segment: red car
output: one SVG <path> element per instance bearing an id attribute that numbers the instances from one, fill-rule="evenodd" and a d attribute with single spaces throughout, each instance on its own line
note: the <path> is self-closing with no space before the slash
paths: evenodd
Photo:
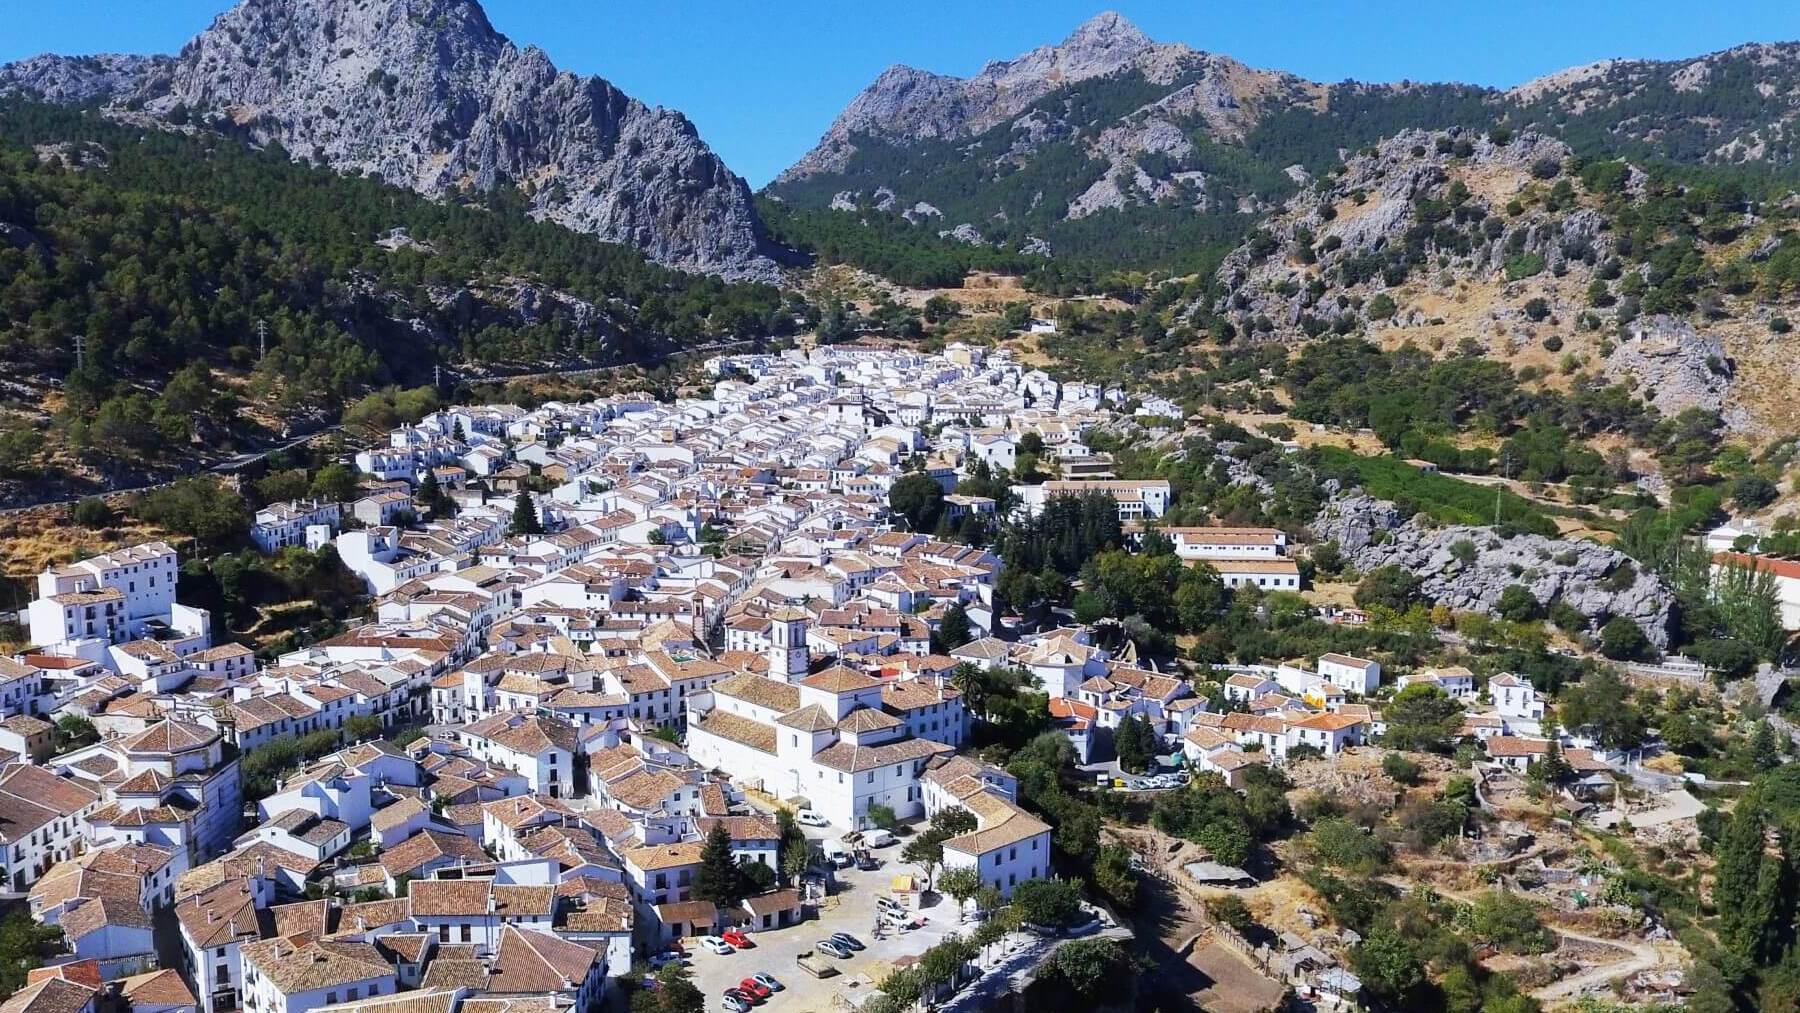
<path id="1" fill-rule="evenodd" d="M 751 977 L 747 977 L 738 983 L 738 988 L 753 995 L 759 1001 L 766 999 L 771 995 L 771 990 Z"/>
<path id="2" fill-rule="evenodd" d="M 741 949 L 750 948 L 755 945 L 746 934 L 736 929 L 731 929 L 721 933 L 721 938 L 732 946 Z"/>

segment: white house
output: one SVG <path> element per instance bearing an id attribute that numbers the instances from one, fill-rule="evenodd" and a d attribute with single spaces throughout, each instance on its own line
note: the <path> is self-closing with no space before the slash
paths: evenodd
<path id="1" fill-rule="evenodd" d="M 1380 685 L 1381 665 L 1377 662 L 1336 653 L 1326 653 L 1317 658 L 1317 670 L 1321 678 L 1350 693 L 1366 696 L 1374 692 Z"/>
<path id="2" fill-rule="evenodd" d="M 1529 681 L 1509 672 L 1493 677 L 1488 684 L 1488 695 L 1498 714 L 1505 719 L 1538 722 L 1544 718 L 1546 711 L 1546 702 L 1543 695 L 1535 690 Z"/>

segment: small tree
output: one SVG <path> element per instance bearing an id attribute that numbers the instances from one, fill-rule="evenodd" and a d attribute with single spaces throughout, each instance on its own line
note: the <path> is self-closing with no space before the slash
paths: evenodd
<path id="1" fill-rule="evenodd" d="M 77 502 L 71 510 L 71 518 L 75 524 L 88 529 L 99 529 L 109 527 L 117 522 L 117 516 L 105 500 L 99 497 L 86 497 Z"/>
<path id="2" fill-rule="evenodd" d="M 1417 784 L 1423 771 L 1421 765 L 1398 753 L 1389 753 L 1383 758 L 1382 765 L 1383 772 L 1391 779 L 1400 784 L 1409 786 Z"/>
<path id="3" fill-rule="evenodd" d="M 983 883 L 979 871 L 972 867 L 965 866 L 944 871 L 938 882 L 938 889 L 943 893 L 953 898 L 958 904 L 959 920 L 969 902 L 982 890 Z"/>
<path id="4" fill-rule="evenodd" d="M 869 805 L 865 816 L 875 827 L 892 832 L 900 826 L 900 822 L 894 810 L 889 806 L 879 803 Z"/>
<path id="5" fill-rule="evenodd" d="M 1057 878 L 1029 880 L 1018 884 L 1013 893 L 1012 905 L 1023 922 L 1052 927 L 1061 927 L 1072 923 L 1080 909 L 1080 889 L 1074 882 Z"/>
<path id="6" fill-rule="evenodd" d="M 529 535 L 542 534 L 544 530 L 539 514 L 529 491 L 521 489 L 517 494 L 509 530 L 512 535 Z"/>
<path id="7" fill-rule="evenodd" d="M 901 861 L 919 866 L 923 873 L 925 890 L 930 890 L 937 866 L 943 862 L 943 837 L 936 829 L 921 834 L 909 841 L 901 853 Z"/>
<path id="8" fill-rule="evenodd" d="M 1627 616 L 1616 616 L 1607 622 L 1601 631 L 1601 652 L 1605 657 L 1615 660 L 1639 660 L 1650 650 L 1650 643 L 1640 626 Z"/>

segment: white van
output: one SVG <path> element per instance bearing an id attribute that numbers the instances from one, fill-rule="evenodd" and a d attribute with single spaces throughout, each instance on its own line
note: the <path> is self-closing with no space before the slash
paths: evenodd
<path id="1" fill-rule="evenodd" d="M 863 832 L 862 844 L 870 848 L 882 848 L 893 844 L 897 841 L 892 833 L 884 829 L 879 828 Z"/>
<path id="2" fill-rule="evenodd" d="M 839 841 L 827 839 L 821 842 L 821 850 L 826 861 L 835 868 L 844 868 L 851 864 L 852 860 L 851 854 Z"/>

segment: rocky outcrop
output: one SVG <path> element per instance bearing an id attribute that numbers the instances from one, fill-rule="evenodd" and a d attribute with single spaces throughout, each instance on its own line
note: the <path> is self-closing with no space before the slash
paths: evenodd
<path id="1" fill-rule="evenodd" d="M 1387 272 L 1361 269 L 1351 276 L 1339 269 L 1388 257 L 1411 241 L 1423 243 L 1417 262 L 1441 265 L 1439 269 L 1486 281 L 1503 277 L 1507 262 L 1527 255 L 1542 258 L 1542 270 L 1561 271 L 1575 261 L 1594 263 L 1611 254 L 1613 242 L 1597 212 L 1576 209 L 1563 216 L 1532 207 L 1517 215 L 1501 215 L 1505 201 L 1534 180 L 1533 168 L 1545 164 L 1560 166 L 1572 153 L 1564 143 L 1529 131 L 1513 135 L 1502 145 L 1476 132 L 1406 130 L 1382 141 L 1369 151 L 1352 156 L 1328 184 L 1315 185 L 1292 197 L 1281 211 L 1264 221 L 1266 236 L 1238 247 L 1223 262 L 1217 274 L 1227 294 L 1210 308 L 1229 317 L 1241 332 L 1266 339 L 1291 339 L 1320 333 L 1346 317 L 1357 323 L 1358 304 L 1396 286 L 1403 280 Z M 1445 214 L 1441 221 L 1421 223 L 1421 201 Z M 1421 240 L 1414 231 L 1422 225 L 1437 227 Z M 1465 188 L 1452 200 L 1454 182 Z"/>
<path id="2" fill-rule="evenodd" d="M 1155 44 L 1121 15 L 1107 11 L 1081 26 L 1060 45 L 1040 47 L 1014 60 L 989 62 L 974 78 L 962 79 L 899 65 L 888 68 L 839 115 L 816 147 L 782 175 L 777 182 L 842 170 L 855 150 L 854 137 L 859 134 L 904 141 L 951 138 L 978 132 L 1018 115 L 1054 88 L 1113 73 L 1155 48 Z"/>
<path id="3" fill-rule="evenodd" d="M 1492 611 L 1507 587 L 1521 584 L 1546 606 L 1560 600 L 1598 625 L 1617 615 L 1635 620 L 1657 649 L 1667 647 L 1674 605 L 1673 593 L 1658 576 L 1638 569 L 1627 555 L 1596 543 L 1522 534 L 1504 538 L 1492 528 L 1463 526 L 1437 527 L 1417 518 L 1405 518 L 1393 504 L 1353 492 L 1330 501 L 1311 526 L 1318 539 L 1336 541 L 1347 562 L 1364 572 L 1385 566 L 1398 566 L 1420 578 L 1424 595 L 1453 609 Z"/>
<path id="4" fill-rule="evenodd" d="M 70 57 L 46 54 L 0 67 L 0 96 L 19 94 L 55 104 L 81 105 L 96 101 L 108 101 L 133 93 L 149 73 L 167 62 L 167 58 L 112 54 Z"/>
<path id="5" fill-rule="evenodd" d="M 1729 427 L 1739 431 L 1749 424 L 1749 414 L 1728 397 L 1735 372 L 1721 340 L 1701 335 L 1690 322 L 1663 315 L 1633 321 L 1604 362 L 1605 375 L 1634 387 L 1664 416 L 1672 416 L 1692 407 L 1719 414 Z"/>
<path id="6" fill-rule="evenodd" d="M 748 186 L 721 162 L 680 112 L 646 106 L 602 79 L 559 72 L 541 50 L 518 47 L 496 32 L 475 0 L 244 0 L 182 49 L 176 58 L 149 62 L 128 95 L 119 90 L 129 67 L 112 74 L 39 71 L 33 80 L 60 81 L 64 96 L 105 95 L 170 123 L 212 123 L 258 144 L 279 144 L 293 156 L 384 179 L 435 197 L 503 186 L 523 190 L 534 214 L 609 241 L 637 247 L 662 264 L 734 278 L 775 279 Z"/>

